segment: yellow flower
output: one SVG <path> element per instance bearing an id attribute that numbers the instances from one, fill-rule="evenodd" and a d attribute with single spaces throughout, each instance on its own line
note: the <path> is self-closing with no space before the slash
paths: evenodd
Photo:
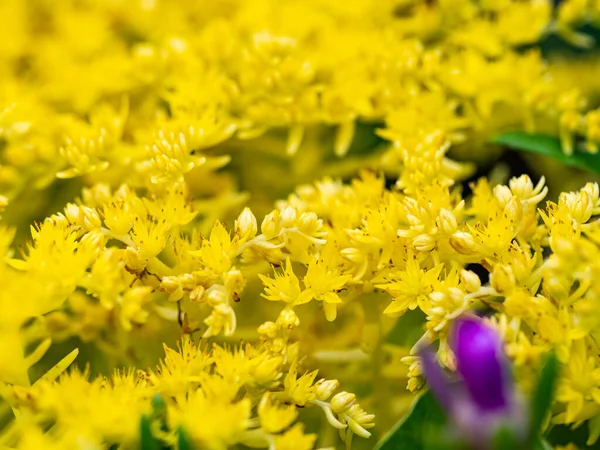
<path id="1" fill-rule="evenodd" d="M 294 363 L 284 379 L 285 394 L 295 405 L 304 406 L 310 401 L 314 399 L 315 395 L 313 383 L 317 375 L 318 371 L 314 371 L 303 375 L 298 378 L 297 375 L 297 363 Z"/>
<path id="2" fill-rule="evenodd" d="M 351 280 L 351 275 L 345 274 L 337 267 L 328 267 L 327 262 L 323 259 L 314 259 L 308 266 L 307 272 L 303 279 L 304 284 L 306 289 L 296 301 L 295 304 L 302 304 L 314 299 L 323 301 L 323 306 L 327 320 L 331 321 L 335 320 L 337 313 L 337 304 L 342 303 L 341 297 L 337 293 L 344 288 L 347 282 Z"/>
<path id="3" fill-rule="evenodd" d="M 198 213 L 193 211 L 191 205 L 187 200 L 185 190 L 185 186 L 181 185 L 175 185 L 168 188 L 165 196 L 165 194 L 149 199 L 145 197 L 143 200 L 149 214 L 154 217 L 164 217 L 170 226 L 182 226 L 187 224 L 193 220 Z"/>
<path id="4" fill-rule="evenodd" d="M 395 314 L 402 313 L 408 309 L 414 310 L 421 304 L 428 301 L 429 294 L 433 291 L 434 284 L 438 279 L 443 268 L 443 264 L 428 270 L 421 269 L 416 255 L 408 253 L 405 270 L 390 273 L 389 277 L 390 281 L 375 286 L 389 293 L 394 297 L 394 301 L 388 305 L 384 312 L 386 314 Z"/>
<path id="5" fill-rule="evenodd" d="M 273 404 L 270 397 L 267 393 L 259 403 L 258 410 L 261 426 L 267 433 L 277 434 L 291 425 L 298 415 L 295 405 L 281 405 Z"/>
<path id="6" fill-rule="evenodd" d="M 571 177 L 546 171 L 537 184 L 525 174 L 506 181 L 500 165 L 465 191 L 460 187 L 478 168 L 490 167 L 502 149 L 489 139 L 509 129 L 556 135 L 566 154 L 598 152 L 600 137 L 598 58 L 549 58 L 539 42 L 551 31 L 581 47 L 592 41 L 578 29 L 600 24 L 599 0 L 566 0 L 555 6 L 548 0 L 341 1 L 337 0 L 168 1 L 1 0 L 0 5 L 0 211 L 7 226 L 0 226 L 0 389 L 15 418 L 0 435 L 0 444 L 18 448 L 138 447 L 140 415 L 151 414 L 154 435 L 171 447 L 181 427 L 196 447 L 219 450 L 238 445 L 305 450 L 318 441 L 296 421 L 299 406 L 319 407 L 349 446 L 354 435 L 368 439 L 374 419 L 350 392 L 336 393 L 339 378 L 346 390 L 407 375 L 410 391 L 423 387 L 420 362 L 410 354 L 412 331 L 403 346 L 387 343 L 389 334 L 406 329 L 396 316 L 415 309 L 414 326 L 427 330 L 421 339 L 439 345 L 438 362 L 450 368 L 454 366 L 447 340 L 448 324 L 471 308 L 485 305 L 504 338 L 524 391 L 531 387 L 541 354 L 555 348 L 564 367 L 552 420 L 569 424 L 589 421 L 591 442 L 600 434 L 599 370 L 600 306 L 600 190 L 594 182 L 570 193 Z M 71 345 L 76 339 L 85 343 L 85 358 L 96 378 L 78 372 L 56 379 L 74 358 L 76 351 L 36 380 L 28 378 L 48 368 L 53 346 Z M 374 389 L 369 402 L 384 407 L 382 424 L 394 423 L 405 401 L 402 392 L 390 390 L 390 402 L 382 401 L 382 389 Z M 373 360 L 388 355 L 403 359 L 408 369 L 370 370 Z M 159 355 L 162 342 L 174 342 L 179 335 L 187 336 L 178 349 Z M 301 304 L 319 301 L 327 322 Z M 191 344 L 192 336 L 210 340 L 212 348 Z M 331 379 L 315 382 L 316 369 L 326 369 Z"/>
<path id="7" fill-rule="evenodd" d="M 588 402 L 594 402 L 596 409 L 600 403 L 600 368 L 598 368 L 593 356 L 587 354 L 586 345 L 583 340 L 579 340 L 574 346 L 566 365 L 564 377 L 557 389 L 557 400 L 566 404 L 566 409 L 565 413 L 558 415 L 555 420 L 560 423 L 569 423 L 581 420 L 585 420 L 589 418 L 589 414 L 584 407 Z"/>
<path id="8" fill-rule="evenodd" d="M 198 347 L 189 340 L 183 340 L 178 352 L 164 345 L 165 356 L 156 370 L 150 373 L 150 378 L 156 386 L 158 391 L 170 396 L 176 398 L 187 393 L 190 387 L 195 385 L 201 381 L 200 375 L 212 362 L 212 358 L 209 353 Z"/>
<path id="9" fill-rule="evenodd" d="M 167 239 L 167 233 L 170 227 L 165 221 L 155 222 L 141 218 L 135 218 L 140 220 L 135 220 L 131 232 L 131 239 L 135 245 L 141 257 L 145 260 L 156 256 L 164 249 Z"/>
<path id="10" fill-rule="evenodd" d="M 287 450 L 309 450 L 313 449 L 315 443 L 318 435 L 312 434 L 304 434 L 304 428 L 302 424 L 296 424 L 283 434 L 276 436 L 274 441 L 276 449 Z"/>
<path id="11" fill-rule="evenodd" d="M 265 286 L 265 293 L 261 295 L 268 300 L 275 301 L 283 301 L 289 304 L 297 304 L 299 298 L 303 298 L 301 295 L 303 291 L 300 285 L 300 281 L 293 271 L 292 263 L 288 257 L 285 263 L 285 269 L 279 274 L 276 270 L 274 274 L 275 278 L 273 279 L 260 274 L 258 275 L 260 279 Z"/>
<path id="12" fill-rule="evenodd" d="M 235 255 L 236 245 L 232 240 L 229 234 L 223 225 L 217 221 L 211 231 L 209 239 L 204 239 L 200 250 L 190 252 L 193 256 L 198 257 L 205 266 L 218 275 L 224 274 L 231 268 L 233 255 Z"/>
<path id="13" fill-rule="evenodd" d="M 139 416 L 148 409 L 146 388 L 138 382 L 132 372 L 117 375 L 110 381 L 100 378 L 88 383 L 87 375 L 75 372 L 63 377 L 58 382 L 42 380 L 34 385 L 30 394 L 35 406 L 36 414 L 53 418 L 56 422 L 58 429 L 68 430 L 77 428 L 92 438 L 96 433 L 108 442 L 136 442 L 138 437 Z"/>
<path id="14" fill-rule="evenodd" d="M 222 449 L 235 444 L 241 435 L 242 431 L 247 428 L 250 417 L 251 403 L 249 399 L 245 399 L 235 402 L 227 402 L 214 398 L 208 399 L 200 388 L 184 399 L 179 411 L 174 415 L 173 422 L 180 424 L 191 438 L 193 444 L 201 448 L 214 449 Z"/>

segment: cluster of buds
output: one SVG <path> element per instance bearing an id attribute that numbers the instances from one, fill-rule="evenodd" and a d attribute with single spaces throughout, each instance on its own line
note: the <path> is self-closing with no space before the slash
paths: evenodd
<path id="1" fill-rule="evenodd" d="M 257 328 L 262 344 L 273 353 L 282 354 L 284 353 L 292 358 L 297 351 L 298 345 L 289 343 L 292 332 L 300 323 L 299 319 L 293 309 L 289 308 L 284 308 L 279 315 L 275 322 L 267 321 Z"/>
<path id="2" fill-rule="evenodd" d="M 333 396 L 328 403 L 327 400 L 339 386 L 338 380 L 332 380 L 320 379 L 314 386 L 315 398 L 312 402 L 322 408 L 326 415 L 328 422 L 334 427 L 339 430 L 341 436 L 348 444 L 354 434 L 364 438 L 369 438 L 372 434 L 367 430 L 374 426 L 374 415 L 366 413 L 356 401 L 356 395 L 348 392 L 341 392 Z"/>
<path id="3" fill-rule="evenodd" d="M 277 209 L 266 215 L 261 224 L 261 234 L 245 243 L 240 249 L 244 261 L 249 262 L 265 259 L 273 264 L 279 264 L 285 257 L 281 249 L 285 246 L 290 255 L 297 260 L 306 260 L 310 247 L 316 245 L 321 246 L 326 243 L 325 237 L 327 233 L 324 229 L 323 223 L 314 212 L 301 212 L 291 206 L 286 206 L 281 210 Z M 255 232 L 256 223 L 252 223 Z"/>

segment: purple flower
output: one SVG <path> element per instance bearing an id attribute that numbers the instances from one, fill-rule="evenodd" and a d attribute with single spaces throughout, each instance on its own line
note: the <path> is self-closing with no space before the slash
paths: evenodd
<path id="1" fill-rule="evenodd" d="M 433 394 L 445 411 L 461 437 L 474 448 L 481 449 L 491 448 L 491 442 L 500 428 L 505 427 L 511 430 L 517 439 L 522 439 L 526 436 L 524 408 L 517 393 L 511 374 L 508 360 L 504 352 L 502 340 L 496 330 L 476 316 L 464 316 L 456 320 L 451 331 L 449 343 L 452 350 L 455 354 L 459 379 L 454 382 L 447 376 L 438 364 L 430 348 L 421 348 L 420 354 L 424 375 Z"/>

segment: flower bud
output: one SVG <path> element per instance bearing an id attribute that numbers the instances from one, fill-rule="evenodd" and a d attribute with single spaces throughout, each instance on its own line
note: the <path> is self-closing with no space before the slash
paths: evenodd
<path id="1" fill-rule="evenodd" d="M 503 343 L 497 331 L 486 323 L 477 318 L 465 317 L 456 322 L 451 334 L 451 346 L 455 354 L 457 365 L 457 369 L 463 379 L 472 399 L 483 409 L 494 409 L 508 404 L 507 379 L 508 373 L 505 367 L 508 363 L 504 354 Z"/>
<path id="2" fill-rule="evenodd" d="M 236 328 L 236 318 L 235 313 L 229 305 L 225 303 L 221 303 L 214 306 L 211 315 L 203 321 L 208 327 L 208 328 L 203 335 L 204 338 L 215 336 L 223 330 L 225 336 L 231 336 Z"/>
<path id="3" fill-rule="evenodd" d="M 407 389 L 411 392 L 417 392 L 421 390 L 425 384 L 423 378 L 419 377 L 410 377 L 408 380 L 407 385 Z"/>
<path id="4" fill-rule="evenodd" d="M 312 212 L 303 212 L 300 216 L 297 221 L 297 225 L 302 232 L 309 234 L 313 233 L 322 227 L 322 221 L 318 217 L 316 213 Z"/>
<path id="5" fill-rule="evenodd" d="M 92 230 L 87 233 L 80 239 L 79 244 L 79 250 L 83 252 L 88 251 L 95 252 L 99 252 L 105 246 L 106 242 L 106 236 L 98 230 Z"/>
<path id="6" fill-rule="evenodd" d="M 318 400 L 325 401 L 328 399 L 339 386 L 339 381 L 334 379 L 332 380 L 320 379 L 315 385 L 315 393 Z"/>
<path id="7" fill-rule="evenodd" d="M 442 230 L 446 234 L 451 235 L 456 232 L 458 227 L 456 218 L 452 212 L 446 209 L 442 208 L 440 211 L 437 221 L 438 228 Z"/>
<path id="8" fill-rule="evenodd" d="M 254 215 L 249 208 L 246 207 L 235 222 L 234 228 L 236 236 L 239 236 L 242 241 L 246 241 L 256 236 L 257 230 L 257 221 Z"/>
<path id="9" fill-rule="evenodd" d="M 479 277 L 474 272 L 467 270 L 461 270 L 461 280 L 464 285 L 466 292 L 474 292 L 478 291 L 481 287 L 481 281 Z"/>
<path id="10" fill-rule="evenodd" d="M 290 228 L 296 225 L 297 212 L 295 208 L 290 206 L 286 206 L 281 213 L 281 225 L 285 228 Z"/>
<path id="11" fill-rule="evenodd" d="M 435 248 L 436 244 L 435 239 L 431 235 L 425 234 L 421 234 L 413 239 L 412 246 L 418 251 L 423 252 L 427 252 L 431 251 Z"/>
<path id="12" fill-rule="evenodd" d="M 373 422 L 375 415 L 373 414 L 368 414 L 357 404 L 353 404 L 349 409 L 346 414 L 351 417 L 352 420 L 349 421 L 349 426 L 352 432 L 363 438 L 369 438 L 372 434 L 366 430 L 370 428 L 375 427 Z"/>
<path id="13" fill-rule="evenodd" d="M 450 348 L 450 347 L 446 341 L 441 342 L 437 353 L 440 363 L 445 367 L 454 371 L 456 367 L 456 361 L 454 356 Z"/>
<path id="14" fill-rule="evenodd" d="M 570 289 L 570 286 L 563 279 L 551 277 L 544 278 L 543 286 L 543 290 L 545 295 L 550 297 L 556 300 L 562 300 L 568 298 Z"/>
<path id="15" fill-rule="evenodd" d="M 278 327 L 275 323 L 271 321 L 268 321 L 259 326 L 257 330 L 261 337 L 261 339 L 272 339 L 276 337 L 278 331 Z"/>
<path id="16" fill-rule="evenodd" d="M 212 285 L 207 291 L 207 298 L 208 304 L 212 307 L 216 307 L 217 305 L 226 304 L 228 299 L 227 293 L 224 287 L 220 285 Z"/>
<path id="17" fill-rule="evenodd" d="M 494 189 L 493 191 L 494 195 L 501 205 L 504 206 L 512 199 L 513 195 L 511 191 L 508 186 L 502 185 L 497 185 Z"/>
<path id="18" fill-rule="evenodd" d="M 588 221 L 592 215 L 593 207 L 594 206 L 589 195 L 585 190 L 581 190 L 581 192 L 576 196 L 574 196 L 573 201 L 569 202 L 568 206 L 574 219 L 580 223 L 584 223 Z"/>
<path id="19" fill-rule="evenodd" d="M 458 231 L 453 234 L 450 239 L 449 242 L 453 249 L 459 253 L 465 255 L 472 255 L 478 253 L 478 247 L 476 241 L 470 233 Z"/>
<path id="20" fill-rule="evenodd" d="M 509 218 L 516 222 L 520 221 L 522 216 L 523 210 L 522 202 L 516 197 L 512 197 L 509 201 L 504 208 L 504 214 Z"/>
<path id="21" fill-rule="evenodd" d="M 181 282 L 177 276 L 164 276 L 160 283 L 162 289 L 170 294 L 168 300 L 173 302 L 178 301 L 183 297 L 183 288 Z"/>
<path id="22" fill-rule="evenodd" d="M 70 202 L 65 209 L 65 215 L 69 222 L 80 226 L 87 230 L 91 230 L 100 228 L 102 224 L 99 214 L 95 209 L 85 206 L 79 206 Z"/>
<path id="23" fill-rule="evenodd" d="M 490 276 L 490 284 L 497 292 L 502 293 L 508 293 L 514 289 L 516 282 L 514 275 L 510 266 L 497 264 L 494 268 L 492 273 Z"/>
<path id="24" fill-rule="evenodd" d="M 277 337 L 272 340 L 270 350 L 275 353 L 282 353 L 286 346 L 286 342 L 281 338 Z"/>
<path id="25" fill-rule="evenodd" d="M 421 348 L 419 352 L 424 373 L 430 389 L 456 428 L 460 435 L 468 444 L 478 448 L 491 448 L 491 444 L 501 426 L 512 432 L 516 439 L 523 440 L 527 433 L 522 406 L 518 397 L 508 369 L 508 360 L 503 350 L 504 345 L 498 331 L 477 317 L 466 316 L 456 320 L 450 334 L 450 346 L 455 356 L 457 371 L 460 376 L 460 386 L 452 384 L 439 365 L 432 351 L 427 347 Z"/>
<path id="26" fill-rule="evenodd" d="M 534 189 L 533 183 L 529 176 L 525 174 L 518 177 L 514 177 L 509 180 L 509 186 L 511 191 L 521 199 L 527 199 L 532 193 Z"/>
<path id="27" fill-rule="evenodd" d="M 349 408 L 356 402 L 356 397 L 354 394 L 346 392 L 340 392 L 333 397 L 330 403 L 331 410 L 338 414 L 345 412 Z"/>
<path id="28" fill-rule="evenodd" d="M 586 191 L 590 197 L 594 205 L 598 202 L 600 195 L 600 189 L 597 183 L 593 183 L 589 182 L 583 187 L 585 188 L 581 189 Z"/>
<path id="29" fill-rule="evenodd" d="M 241 293 L 246 283 L 246 280 L 242 274 L 238 269 L 232 268 L 224 277 L 225 287 L 227 291 L 233 299 L 235 301 L 239 301 Z"/>
<path id="30" fill-rule="evenodd" d="M 110 202 L 112 198 L 111 188 L 108 184 L 100 183 L 90 188 L 84 188 L 82 191 L 82 200 L 84 204 L 97 207 L 103 204 Z"/>
<path id="31" fill-rule="evenodd" d="M 292 328 L 298 326 L 300 322 L 298 317 L 294 311 L 295 310 L 288 308 L 284 308 L 281 312 L 277 320 L 277 324 L 285 328 Z"/>
<path id="32" fill-rule="evenodd" d="M 206 292 L 204 287 L 200 285 L 196 287 L 191 291 L 190 296 L 190 300 L 194 302 L 200 302 L 204 300 L 205 292 Z"/>
<path id="33" fill-rule="evenodd" d="M 345 248 L 340 251 L 341 255 L 345 258 L 352 262 L 356 263 L 360 263 L 364 261 L 366 258 L 365 252 L 357 248 Z"/>
<path id="34" fill-rule="evenodd" d="M 80 211 L 79 206 L 73 203 L 68 203 L 64 209 L 65 215 L 71 224 L 72 223 L 78 224 L 79 222 Z"/>
<path id="35" fill-rule="evenodd" d="M 267 215 L 264 219 L 261 225 L 261 230 L 263 234 L 267 240 L 273 239 L 274 237 L 278 236 L 281 230 L 281 224 L 279 210 L 275 210 Z"/>
<path id="36" fill-rule="evenodd" d="M 82 206 L 81 209 L 83 217 L 83 225 L 86 230 L 99 229 L 102 224 L 100 217 L 98 213 L 95 209 L 86 206 Z"/>

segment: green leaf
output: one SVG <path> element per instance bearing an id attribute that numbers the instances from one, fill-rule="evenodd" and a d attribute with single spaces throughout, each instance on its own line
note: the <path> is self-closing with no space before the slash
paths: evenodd
<path id="1" fill-rule="evenodd" d="M 518 150 L 529 152 L 553 158 L 566 165 L 572 166 L 587 171 L 600 173 L 600 154 L 593 154 L 576 151 L 573 155 L 567 155 L 563 152 L 559 139 L 553 136 L 541 134 L 533 134 L 520 131 L 512 131 L 504 133 L 492 138 L 491 142 Z"/>
<path id="2" fill-rule="evenodd" d="M 153 412 L 156 416 L 160 416 L 164 415 L 166 408 L 166 406 L 164 400 L 160 394 L 156 394 L 152 397 L 151 402 Z"/>
<path id="3" fill-rule="evenodd" d="M 445 417 L 443 412 L 434 399 L 430 392 L 427 392 L 416 399 L 411 410 L 406 417 L 398 422 L 389 433 L 380 440 L 375 446 L 375 450 L 439 450 L 451 448 L 446 440 Z"/>
<path id="4" fill-rule="evenodd" d="M 536 442 L 535 450 L 553 450 L 553 448 L 551 444 L 549 442 L 544 439 L 541 439 Z"/>
<path id="5" fill-rule="evenodd" d="M 503 427 L 504 428 L 500 428 L 494 437 L 493 444 L 493 450 L 513 450 L 519 447 L 515 437 L 514 432 L 507 428 Z"/>
<path id="6" fill-rule="evenodd" d="M 589 420 L 588 422 L 588 427 L 584 426 L 574 427 L 573 429 L 571 425 L 560 424 L 562 425 L 555 424 L 548 432 L 546 438 L 549 443 L 553 446 L 566 446 L 569 444 L 575 445 L 577 449 L 597 448 L 597 446 L 588 447 L 587 442 L 589 435 Z"/>
<path id="7" fill-rule="evenodd" d="M 559 363 L 555 353 L 551 352 L 548 356 L 543 367 L 535 390 L 531 399 L 530 410 L 530 427 L 532 439 L 538 438 L 545 417 L 551 406 L 559 368 Z"/>
<path id="8" fill-rule="evenodd" d="M 187 434 L 183 428 L 179 427 L 177 431 L 178 450 L 192 450 L 192 445 Z"/>
<path id="9" fill-rule="evenodd" d="M 424 332 L 424 325 L 426 321 L 426 315 L 419 309 L 405 311 L 403 315 L 398 318 L 397 321 L 386 337 L 386 342 L 397 345 L 412 345 L 420 339 Z"/>
<path id="10" fill-rule="evenodd" d="M 152 424 L 152 420 L 147 414 L 142 414 L 140 421 L 140 446 L 141 450 L 160 450 L 161 446 L 157 439 L 154 436 L 151 428 Z"/>
<path id="11" fill-rule="evenodd" d="M 167 417 L 167 411 L 165 402 L 161 394 L 156 394 L 151 398 L 152 412 L 151 417 L 153 421 L 157 422 L 159 427 L 161 431 L 168 432 Z"/>

